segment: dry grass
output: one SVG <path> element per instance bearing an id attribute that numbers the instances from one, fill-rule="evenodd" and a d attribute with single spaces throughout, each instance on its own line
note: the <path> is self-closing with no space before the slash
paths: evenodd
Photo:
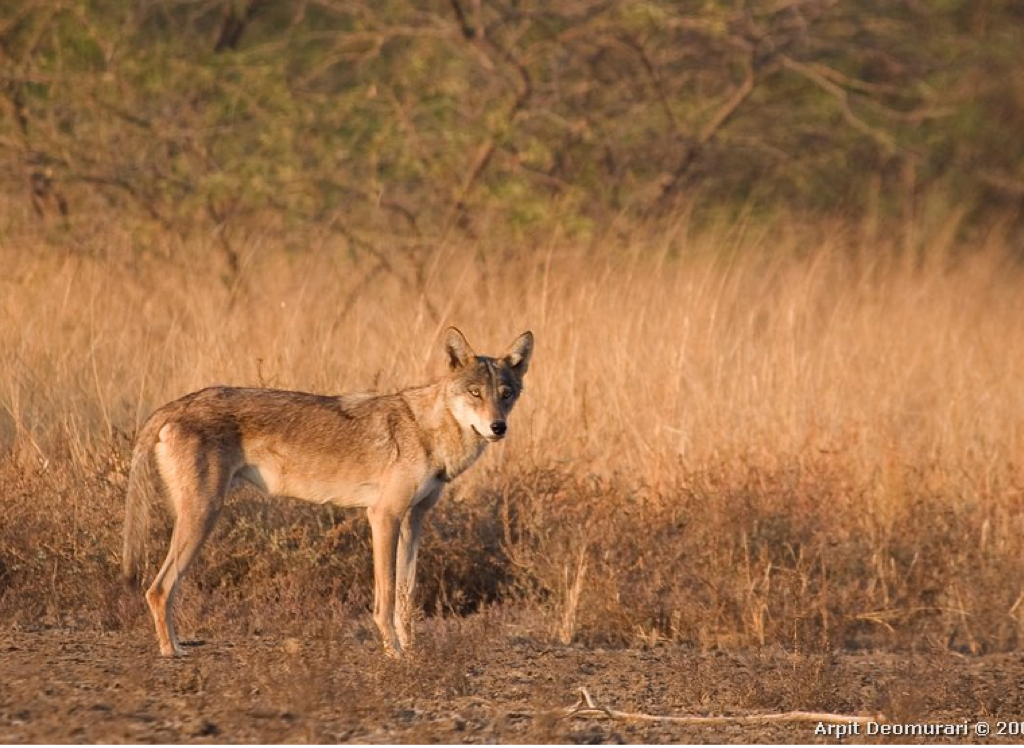
<path id="1" fill-rule="evenodd" d="M 26 624 L 71 616 L 112 628 L 140 620 L 136 598 L 121 595 L 115 579 L 128 439 L 150 409 L 178 395 L 217 382 L 315 390 L 392 389 L 426 380 L 438 369 L 437 342 L 444 325 L 457 324 L 480 351 L 495 352 L 529 327 L 538 338 L 526 393 L 511 422 L 511 438 L 456 484 L 431 524 L 421 568 L 426 613 L 462 612 L 497 603 L 534 612 L 534 625 L 553 638 L 636 644 L 664 639 L 727 647 L 774 642 L 815 649 L 828 645 L 939 646 L 981 651 L 1017 647 L 1024 632 L 1024 432 L 1024 277 L 998 234 L 967 247 L 954 241 L 955 225 L 920 226 L 897 242 L 857 227 L 785 223 L 689 229 L 685 224 L 653 235 L 613 231 L 596 241 L 551 238 L 514 249 L 495 240 L 414 248 L 380 246 L 385 262 L 335 239 L 314 237 L 303 250 L 256 231 L 244 243 L 239 274 L 231 276 L 213 239 L 129 235 L 109 226 L 68 249 L 55 250 L 31 231 L 7 230 L 0 257 L 0 617 Z M 370 573 L 365 524 L 353 513 L 240 500 L 207 549 L 183 603 L 183 628 L 231 624 L 285 630 L 343 618 L 362 626 Z"/>

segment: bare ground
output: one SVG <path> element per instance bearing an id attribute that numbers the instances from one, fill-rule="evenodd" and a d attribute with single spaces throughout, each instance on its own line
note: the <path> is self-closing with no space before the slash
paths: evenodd
<path id="1" fill-rule="evenodd" d="M 1024 713 L 1024 654 L 967 657 L 949 652 L 918 654 L 829 652 L 803 653 L 774 648 L 734 652 L 702 652 L 674 645 L 637 649 L 609 649 L 551 645 L 486 616 L 423 622 L 418 653 L 398 662 L 383 659 L 367 626 L 353 623 L 346 632 L 298 638 L 277 636 L 217 637 L 193 644 L 186 659 L 167 660 L 157 657 L 151 633 L 141 627 L 115 632 L 62 628 L 32 631 L 0 629 L 0 742 L 309 743 L 653 743 L 837 742 L 835 736 L 815 734 L 816 724 L 693 726 L 648 721 L 564 716 L 563 709 L 576 703 L 579 688 L 586 688 L 598 704 L 617 710 L 658 715 L 728 715 L 806 710 L 886 715 L 892 723 L 971 723 L 971 732 L 950 742 L 1016 742 L 1020 734 L 977 736 L 972 724 L 983 719 L 996 731 L 1000 720 L 1009 722 L 1010 733 Z M 857 742 L 938 742 L 941 738 L 869 736 L 862 730 Z"/>

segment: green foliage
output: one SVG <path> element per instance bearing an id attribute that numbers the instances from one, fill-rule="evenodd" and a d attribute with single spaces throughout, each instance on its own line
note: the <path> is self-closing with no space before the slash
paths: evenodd
<path id="1" fill-rule="evenodd" d="M 342 218 L 348 227 L 420 232 L 471 231 L 486 216 L 523 229 L 572 216 L 586 223 L 623 210 L 655 215 L 675 211 L 680 201 L 855 211 L 872 201 L 901 206 L 931 184 L 951 191 L 951 201 L 982 206 L 994 194 L 999 209 L 1017 209 L 1024 190 L 1024 89 L 1016 74 L 1024 60 L 1024 18 L 1013 2 L 837 3 L 809 0 L 792 3 L 611 3 L 588 0 L 560 3 L 373 2 L 210 0 L 190 3 L 107 0 L 59 5 L 39 0 L 0 8 L 0 61 L 3 71 L 0 167 L 5 192 L 30 197 L 42 215 L 56 205 L 73 218 L 100 203 L 186 227 L 202 216 L 222 225 L 259 215 L 318 222 Z"/>

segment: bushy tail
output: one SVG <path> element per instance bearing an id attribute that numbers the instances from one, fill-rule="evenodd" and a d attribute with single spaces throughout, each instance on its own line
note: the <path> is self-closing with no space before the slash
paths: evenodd
<path id="1" fill-rule="evenodd" d="M 136 440 L 132 456 L 127 491 L 123 540 L 122 573 L 126 582 L 131 585 L 141 586 L 143 569 L 145 565 L 152 507 L 162 490 L 162 486 L 155 463 L 154 449 L 164 420 L 153 416 L 145 423 Z"/>

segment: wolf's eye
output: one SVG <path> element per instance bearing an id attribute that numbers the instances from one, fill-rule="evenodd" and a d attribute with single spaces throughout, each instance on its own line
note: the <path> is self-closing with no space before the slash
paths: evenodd
<path id="1" fill-rule="evenodd" d="M 471 396 L 478 398 L 481 396 L 481 390 L 477 387 L 471 387 L 467 389 Z"/>
<path id="2" fill-rule="evenodd" d="M 512 388 L 504 387 L 499 390 L 499 394 L 502 399 L 506 400 L 512 397 L 513 393 Z"/>

